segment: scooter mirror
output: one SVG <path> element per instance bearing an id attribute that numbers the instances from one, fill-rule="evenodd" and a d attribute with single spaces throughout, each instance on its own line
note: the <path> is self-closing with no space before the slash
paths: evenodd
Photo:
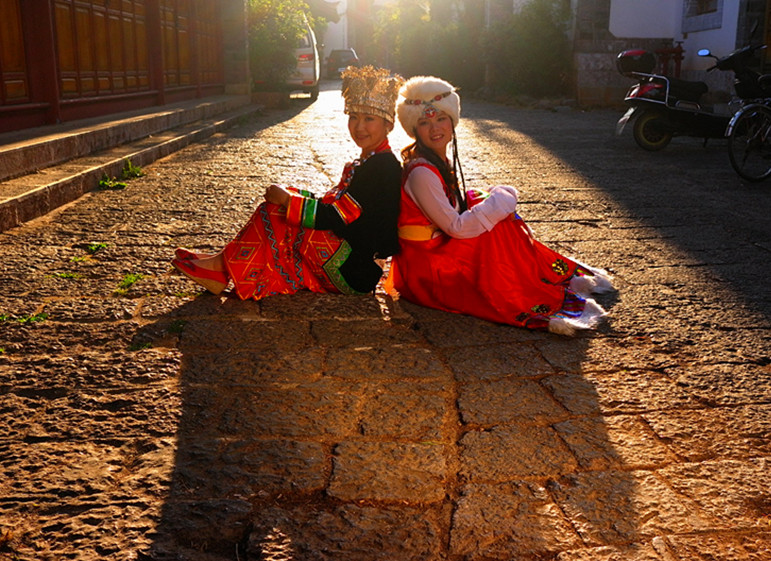
<path id="1" fill-rule="evenodd" d="M 700 49 L 697 54 L 701 57 L 706 57 L 711 56 L 711 53 L 709 49 Z"/>

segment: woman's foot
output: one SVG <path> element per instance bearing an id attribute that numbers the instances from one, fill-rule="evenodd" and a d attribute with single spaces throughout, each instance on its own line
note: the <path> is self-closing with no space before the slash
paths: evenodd
<path id="1" fill-rule="evenodd" d="M 187 277 L 205 288 L 214 294 L 219 294 L 228 286 L 228 277 L 224 272 L 204 268 L 197 264 L 197 260 L 174 258 L 171 263 L 177 270 Z"/>
<path id="2" fill-rule="evenodd" d="M 188 249 L 184 248 L 176 248 L 175 253 L 176 257 L 182 260 L 199 259 L 204 259 L 213 257 L 217 254 L 201 253 L 196 253 Z"/>

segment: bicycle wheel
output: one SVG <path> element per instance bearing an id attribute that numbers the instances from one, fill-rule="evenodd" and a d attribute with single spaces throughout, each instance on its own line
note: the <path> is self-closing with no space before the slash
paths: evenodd
<path id="1" fill-rule="evenodd" d="M 759 182 L 771 176 L 771 108 L 761 105 L 753 105 L 745 108 L 736 117 L 732 124 L 728 139 L 729 157 L 732 166 L 741 178 L 753 182 Z"/>

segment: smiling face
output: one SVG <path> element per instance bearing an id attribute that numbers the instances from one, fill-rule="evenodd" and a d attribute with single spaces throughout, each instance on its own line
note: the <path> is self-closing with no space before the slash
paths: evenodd
<path id="1" fill-rule="evenodd" d="M 382 143 L 393 128 L 392 124 L 382 117 L 358 112 L 349 113 L 348 126 L 349 132 L 354 142 L 362 149 L 362 157 L 364 157 L 374 150 Z"/>
<path id="2" fill-rule="evenodd" d="M 441 157 L 446 157 L 446 148 L 452 139 L 453 131 L 453 126 L 451 117 L 445 111 L 441 111 L 429 117 L 425 116 L 419 119 L 415 128 L 416 137 L 421 141 L 421 143 Z"/>

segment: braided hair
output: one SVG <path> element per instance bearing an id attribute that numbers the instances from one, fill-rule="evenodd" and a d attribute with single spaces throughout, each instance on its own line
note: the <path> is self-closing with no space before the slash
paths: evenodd
<path id="1" fill-rule="evenodd" d="M 449 191 L 450 202 L 454 205 L 456 200 L 460 208 L 460 212 L 467 210 L 467 203 L 464 195 L 465 189 L 465 181 L 459 159 L 457 145 L 457 139 L 453 123 L 452 137 L 453 155 L 453 162 L 451 168 L 447 161 L 423 143 L 415 132 L 415 142 L 402 149 L 401 155 L 404 162 L 419 158 L 423 158 L 436 167 Z M 463 189 L 461 189 L 458 180 L 458 173 L 460 174 L 461 182 Z"/>

